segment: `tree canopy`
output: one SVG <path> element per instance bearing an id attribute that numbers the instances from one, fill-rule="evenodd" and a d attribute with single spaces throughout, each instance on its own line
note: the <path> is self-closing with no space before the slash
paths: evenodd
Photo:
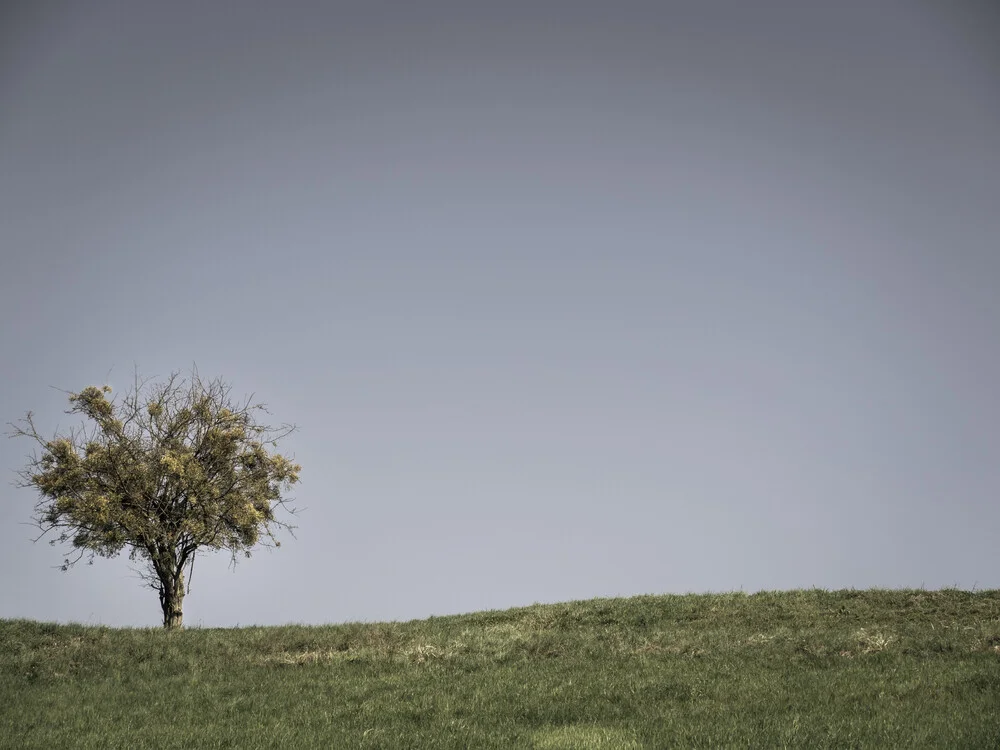
<path id="1" fill-rule="evenodd" d="M 187 379 L 176 373 L 157 385 L 136 375 L 134 387 L 119 401 L 108 398 L 112 388 L 91 386 L 69 396 L 69 413 L 83 416 L 84 426 L 47 439 L 38 432 L 31 412 L 13 426 L 12 436 L 30 437 L 39 447 L 19 474 L 22 485 L 38 491 L 34 520 L 44 535 L 55 532 L 52 543 L 69 542 L 76 551 L 62 563 L 65 570 L 86 556 L 113 557 L 128 549 L 131 559 L 144 561 L 143 579 L 159 593 L 164 627 L 182 626 L 185 573 L 189 582 L 196 556 L 201 550 L 229 550 L 235 562 L 240 553 L 248 557 L 256 546 L 281 546 L 275 531 L 293 528 L 279 513 L 295 514 L 285 493 L 299 480 L 300 466 L 274 450 L 280 440 L 295 430 L 295 425 L 267 426 L 256 418 L 269 412 L 251 396 L 239 403 L 230 397 L 231 387 L 220 379 L 203 381 L 195 369 Z"/>

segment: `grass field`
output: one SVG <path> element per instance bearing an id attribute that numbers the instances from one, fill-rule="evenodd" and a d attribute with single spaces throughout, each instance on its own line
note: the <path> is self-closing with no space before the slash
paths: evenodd
<path id="1" fill-rule="evenodd" d="M 543 605 L 402 623 L 196 629 L 172 632 L 0 620 L 0 746 L 7 748 L 505 748 L 885 747 L 1000 748 L 1000 591 L 809 591 L 638 597 Z"/>

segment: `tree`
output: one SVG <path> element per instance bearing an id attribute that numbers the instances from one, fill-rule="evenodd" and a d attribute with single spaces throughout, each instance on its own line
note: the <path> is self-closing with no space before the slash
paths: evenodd
<path id="1" fill-rule="evenodd" d="M 249 397 L 238 403 L 230 398 L 231 387 L 218 378 L 205 383 L 194 368 L 188 380 L 174 372 L 163 384 L 151 384 L 136 373 L 134 388 L 118 403 L 107 398 L 112 388 L 91 386 L 68 396 L 72 407 L 65 413 L 85 416 L 84 426 L 47 440 L 38 433 L 31 412 L 13 425 L 12 437 L 29 437 L 41 447 L 18 474 L 21 487 L 33 487 L 40 495 L 33 520 L 43 532 L 38 539 L 53 531 L 59 535 L 49 543 L 70 542 L 77 552 L 63 561 L 64 571 L 86 556 L 114 557 L 127 548 L 131 559 L 144 561 L 141 578 L 158 592 L 165 629 L 182 626 L 186 572 L 189 586 L 196 555 L 203 550 L 230 550 L 234 565 L 240 552 L 249 557 L 256 546 L 280 547 L 275 530 L 294 528 L 276 515 L 280 511 L 296 513 L 283 493 L 299 480 L 300 466 L 284 456 L 267 450 L 296 429 L 294 425 L 268 427 L 254 417 L 267 409 Z"/>

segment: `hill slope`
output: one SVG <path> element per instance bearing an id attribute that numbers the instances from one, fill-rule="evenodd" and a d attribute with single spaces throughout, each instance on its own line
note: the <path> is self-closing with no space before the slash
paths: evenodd
<path id="1" fill-rule="evenodd" d="M 200 629 L 172 632 L 0 620 L 0 746 L 14 748 L 262 748 L 269 747 L 430 748 L 900 747 L 1000 747 L 1000 591 L 809 591 L 639 597 L 544 605 L 400 623 Z"/>

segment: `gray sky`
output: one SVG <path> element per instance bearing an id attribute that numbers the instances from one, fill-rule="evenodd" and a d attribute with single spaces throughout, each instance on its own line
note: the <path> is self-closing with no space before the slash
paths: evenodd
<path id="1" fill-rule="evenodd" d="M 133 366 L 159 378 L 192 364 L 269 404 L 276 418 L 302 427 L 284 446 L 303 465 L 298 538 L 229 570 L 227 555 L 199 559 L 185 615 L 195 626 L 398 619 L 598 596 L 743 589 L 1000 586 L 1000 9 L 988 2 L 889 0 L 718 2 L 119 2 L 5 3 L 0 20 L 0 290 L 3 423 L 34 409 L 43 432 L 72 425 L 61 389 L 130 385 Z M 0 616 L 140 626 L 159 623 L 157 597 L 136 579 L 126 558 L 60 573 L 60 550 L 30 542 L 33 493 L 7 486 L 0 504 Z M 0 466 L 12 481 L 31 445 L 3 439 Z"/>

